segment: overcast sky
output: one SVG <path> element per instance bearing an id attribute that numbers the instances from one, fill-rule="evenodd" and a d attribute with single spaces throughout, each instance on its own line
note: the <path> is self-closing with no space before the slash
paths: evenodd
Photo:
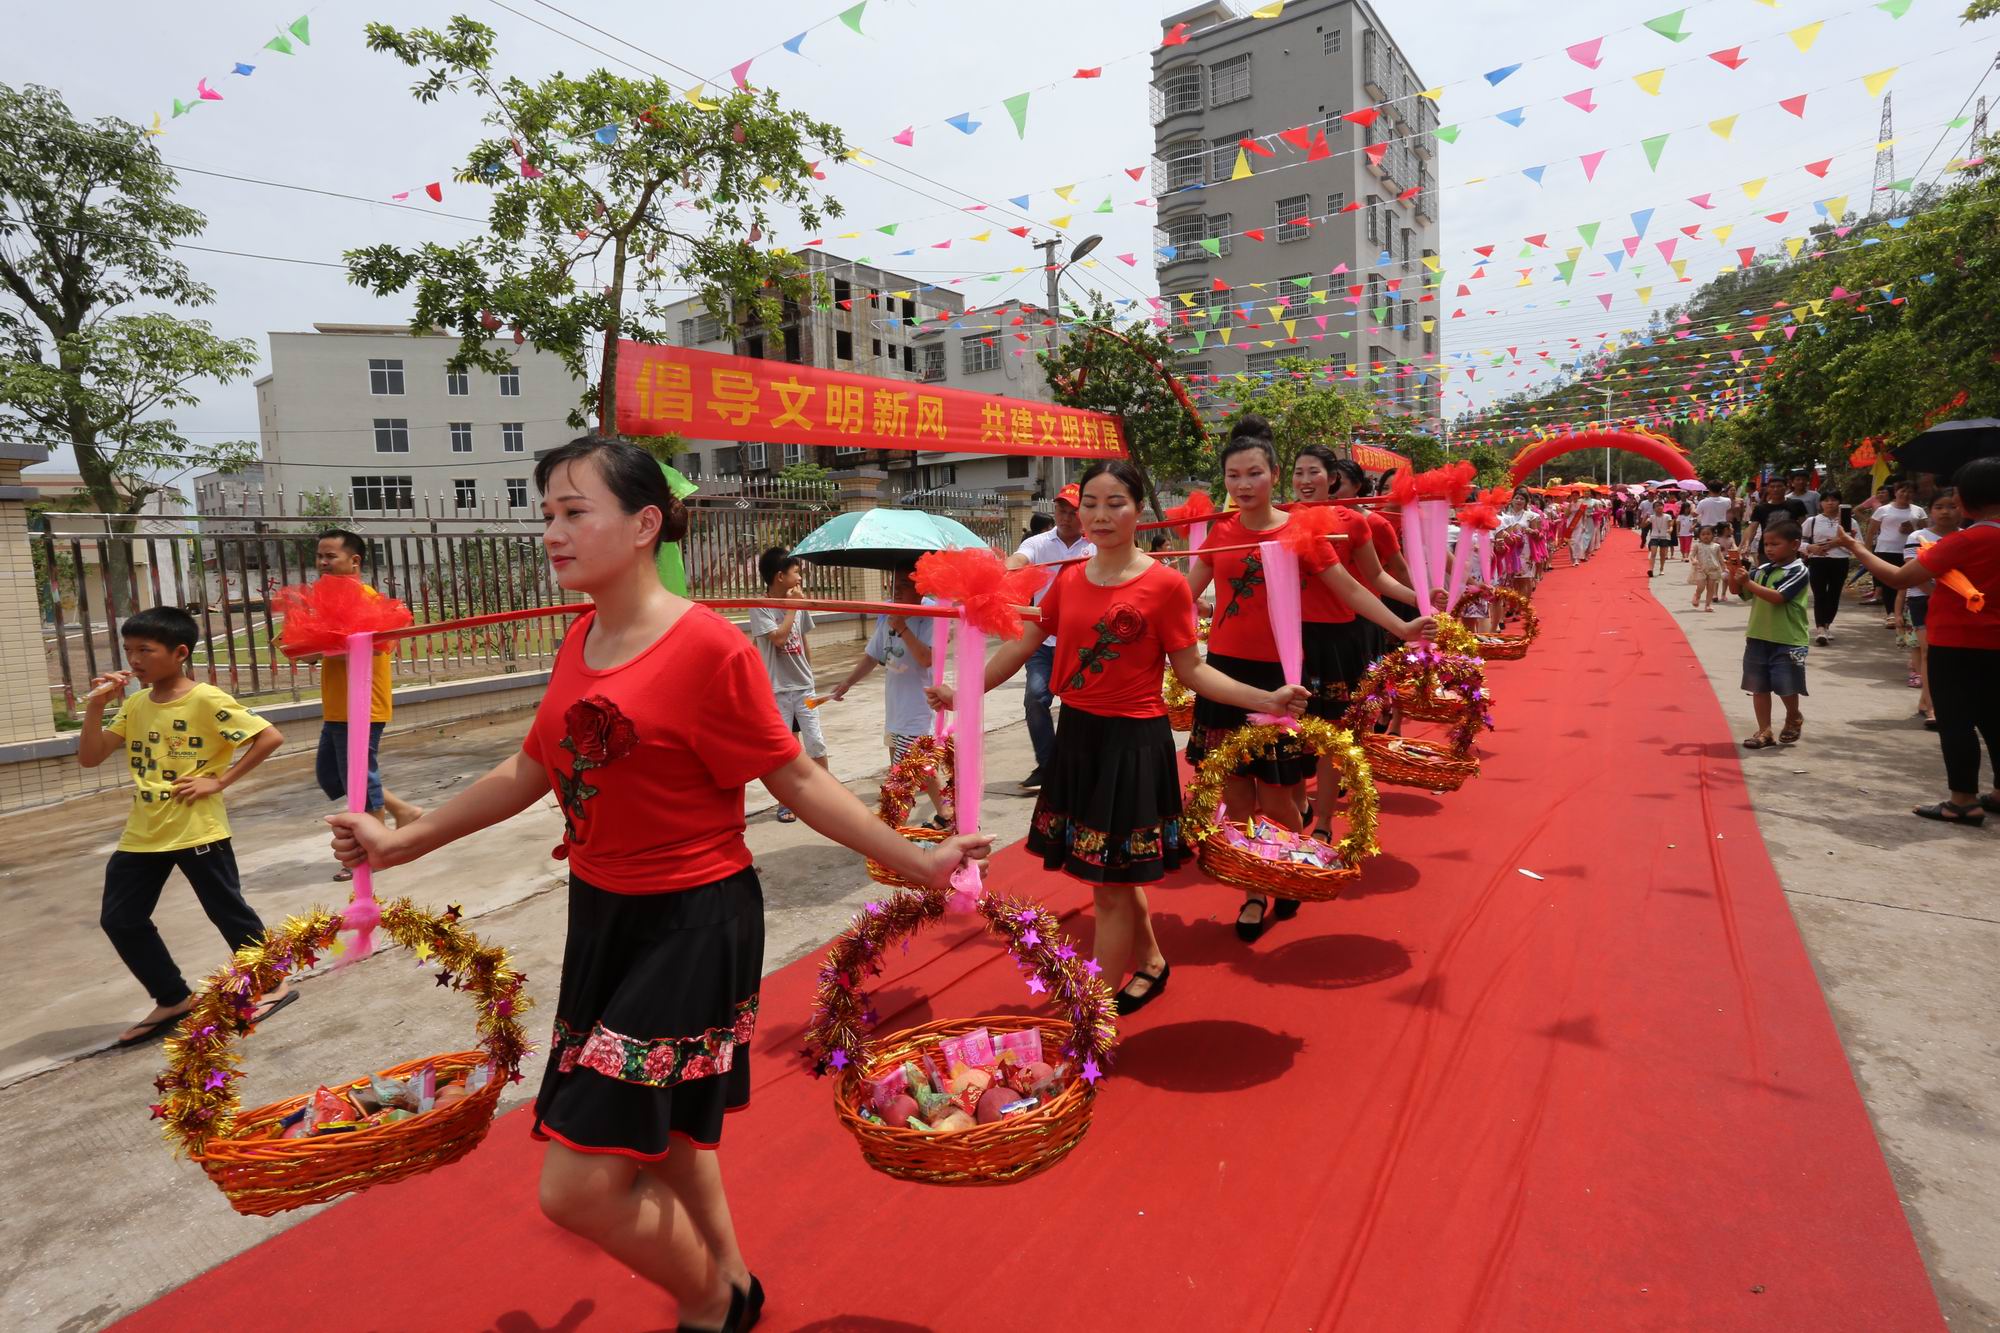
<path id="1" fill-rule="evenodd" d="M 687 80 L 663 59 L 725 84 L 730 66 L 754 54 L 750 82 L 775 87 L 788 104 L 839 124 L 876 167 L 831 166 L 825 186 L 868 240 L 829 245 L 961 290 L 969 303 L 1038 293 L 1037 252 L 1000 228 L 1075 213 L 1069 234 L 1104 233 L 1097 266 L 1073 275 L 1121 300 L 1153 296 L 1151 181 L 1123 174 L 1151 156 L 1146 80 L 1160 17 L 1180 7 L 1146 2 L 868 0 L 859 36 L 835 19 L 842 0 L 770 0 L 754 5 L 564 1 L 562 7 L 610 37 L 533 0 L 326 1 L 309 10 L 313 43 L 288 57 L 260 48 L 298 10 L 236 0 L 169 6 L 116 1 L 87 6 L 41 5 L 9 15 L 0 80 L 55 86 L 79 116 L 120 115 L 146 124 L 205 77 L 226 98 L 166 123 L 161 152 L 181 173 L 182 197 L 209 217 L 203 245 L 336 267 L 191 252 L 185 258 L 220 298 L 205 314 L 225 335 L 253 337 L 329 321 L 403 322 L 408 306 L 349 288 L 337 263 L 344 248 L 375 242 L 458 241 L 476 230 L 483 193 L 447 179 L 476 131 L 478 104 L 462 96 L 424 107 L 408 97 L 409 70 L 362 45 L 367 21 L 436 25 L 463 11 L 498 30 L 501 68 L 525 77 L 602 66 Z M 1550 351 L 1557 363 L 1646 317 L 1636 289 L 1649 286 L 1654 309 L 1681 300 L 1744 245 L 1772 246 L 1811 222 L 1814 201 L 1844 195 L 1859 210 L 1870 194 L 1879 104 L 1861 78 L 1894 65 L 1898 175 L 1935 177 L 1966 135 L 1946 130 L 1995 58 L 1996 25 L 1961 26 L 1955 2 L 1913 0 L 1904 18 L 1845 0 L 1712 0 L 1687 6 L 1678 43 L 1640 26 L 1666 11 L 1665 0 L 1604 0 L 1588 5 L 1407 0 L 1380 8 L 1422 81 L 1442 88 L 1441 119 L 1463 130 L 1439 151 L 1445 280 L 1439 308 L 1444 355 L 1481 365 L 1476 383 L 1455 370 L 1447 387 L 1448 412 L 1536 382 L 1527 365 L 1487 368 L 1488 353 Z M 179 420 L 198 439 L 255 438 L 254 396 L 247 382 L 216 389 Z M 1638 255 L 1615 274 L 1601 256 L 1634 232 L 1631 213 L 1655 208 Z M 1569 287 L 1551 269 L 1591 220 L 1603 224 Z M 339 200 L 197 174 L 195 168 L 385 201 Z M 1024 138 L 1016 136 L 1001 99 L 1032 88 Z M 1654 243 L 1675 238 L 1690 283 L 1678 286 Z M 1563 49 L 1602 36 L 1600 68 L 1579 65 Z M 1670 131 L 1657 171 L 1648 169 L 1639 141 Z M 1820 19 L 1825 25 L 1805 53 L 1786 34 Z M 969 137 L 942 122 L 967 110 L 983 127 Z M 1561 99 L 1589 87 L 1598 109 L 1586 114 Z M 1658 95 L 1647 95 L 1633 77 L 1665 68 Z M 1578 156 L 1608 149 L 1590 184 Z M 1539 232 L 1549 247 L 1517 260 L 1524 237 Z M 1708 55 L 1734 46 L 1744 62 L 1733 71 Z M 1486 244 L 1496 246 L 1484 280 L 1469 280 Z M 431 180 L 446 181 L 442 206 L 421 197 Z M 1522 68 L 1493 86 L 1482 75 L 1518 61 Z M 1726 142 L 1706 122 L 1738 115 Z M 1709 238 L 1716 224 L 1735 226 L 1726 248 Z M 1776 104 L 1807 93 L 1803 118 Z M 1753 204 L 1740 183 L 1769 178 Z M 1800 168 L 1832 157 L 1824 180 Z M 387 206 L 404 189 L 422 208 Z M 1102 67 L 1097 79 L 1069 78 L 1078 67 Z M 806 30 L 799 56 L 779 45 Z M 1051 192 L 1075 182 L 1074 207 Z M 248 78 L 229 74 L 238 60 L 257 66 Z M 1519 106 L 1520 128 L 1494 118 Z M 914 147 L 891 141 L 914 124 Z M 1540 186 L 1520 171 L 1545 164 Z M 871 229 L 901 223 L 893 241 Z"/>

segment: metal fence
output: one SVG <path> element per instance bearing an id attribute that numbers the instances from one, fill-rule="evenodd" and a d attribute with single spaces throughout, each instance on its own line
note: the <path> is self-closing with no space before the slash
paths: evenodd
<path id="1" fill-rule="evenodd" d="M 361 534 L 369 546 L 362 577 L 385 594 L 406 601 L 419 625 L 579 601 L 556 585 L 539 540 L 539 516 L 405 516 L 381 518 L 241 514 L 133 517 L 51 512 L 32 537 L 40 594 L 49 689 L 58 712 L 74 716 L 92 677 L 123 666 L 119 627 L 134 611 L 156 605 L 182 605 L 196 616 L 201 637 L 191 661 L 192 673 L 245 699 L 303 699 L 318 689 L 318 663 L 288 659 L 275 647 L 281 623 L 270 604 L 278 588 L 312 578 L 318 533 L 333 522 Z M 689 496 L 690 524 L 682 549 L 692 595 L 707 598 L 753 598 L 765 593 L 757 558 L 771 546 L 790 548 L 844 506 L 837 487 L 805 483 L 748 483 L 739 493 Z M 568 618 L 538 617 L 496 625 L 416 636 L 398 642 L 391 658 L 394 678 L 405 685 L 550 667 Z M 908 498 L 959 520 L 1002 552 L 1014 546 L 999 497 L 927 491 Z M 887 593 L 886 575 L 808 563 L 805 591 L 816 598 L 880 597 Z M 853 633 L 865 637 L 867 623 L 856 619 Z"/>

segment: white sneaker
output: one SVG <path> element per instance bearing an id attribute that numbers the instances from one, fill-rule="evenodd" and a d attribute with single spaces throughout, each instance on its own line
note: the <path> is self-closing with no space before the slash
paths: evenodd
<path id="1" fill-rule="evenodd" d="M 1815 639 L 1815 643 L 1820 646 L 1826 646 L 1831 642 L 1830 635 L 1823 631 L 1816 634 Z"/>

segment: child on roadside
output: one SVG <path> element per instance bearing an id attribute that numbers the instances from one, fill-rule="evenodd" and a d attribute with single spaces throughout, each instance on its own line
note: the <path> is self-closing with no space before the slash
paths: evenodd
<path id="1" fill-rule="evenodd" d="M 1803 723 L 1798 698 L 1807 694 L 1805 667 L 1809 641 L 1808 572 L 1799 554 L 1802 537 L 1799 525 L 1788 518 L 1770 522 L 1761 533 L 1766 560 L 1743 584 L 1740 596 L 1753 600 L 1747 625 L 1742 688 L 1751 695 L 1758 730 L 1742 744 L 1753 751 L 1799 740 Z M 1784 727 L 1773 739 L 1771 728 L 1773 694 L 1783 701 L 1786 713 Z"/>
<path id="2" fill-rule="evenodd" d="M 329 800 L 344 801 L 347 787 L 347 658 L 335 654 L 321 660 L 320 679 L 322 723 L 316 760 L 316 780 Z M 367 808 L 381 818 L 393 818 L 398 826 L 414 821 L 423 811 L 386 788 L 380 777 L 378 751 L 382 733 L 393 712 L 391 661 L 387 652 L 373 654 L 370 694 L 367 789 Z M 314 562 L 321 577 L 360 578 L 367 545 L 362 537 L 347 529 L 331 528 L 319 534 Z M 342 866 L 332 878 L 343 883 L 352 878 L 352 872 Z M 364 584 L 370 596 L 380 595 Z"/>
<path id="3" fill-rule="evenodd" d="M 934 715 L 925 694 L 932 662 L 933 621 L 923 617 L 881 616 L 857 666 L 831 691 L 830 700 L 838 701 L 878 666 L 885 667 L 884 708 L 885 738 L 892 765 L 901 762 L 917 739 L 931 733 Z M 952 824 L 951 802 L 938 774 L 934 771 L 924 776 L 921 783 L 935 813 L 930 827 L 946 831 Z M 894 570 L 892 598 L 899 603 L 913 606 L 922 600 L 915 583 L 915 563 Z"/>
<path id="4" fill-rule="evenodd" d="M 822 768 L 828 768 L 827 750 L 817 713 L 809 704 L 816 684 L 806 638 L 814 623 L 810 611 L 804 609 L 753 608 L 749 613 L 749 631 L 769 676 L 780 716 L 799 737 L 804 753 Z M 758 570 L 771 599 L 803 600 L 803 560 L 781 547 L 768 548 L 759 558 Z M 776 817 L 782 823 L 797 822 L 794 812 L 781 804 Z"/>
<path id="5" fill-rule="evenodd" d="M 154 607 L 131 616 L 119 627 L 129 669 L 97 676 L 87 697 L 77 755 L 80 766 L 91 769 L 122 749 L 136 789 L 124 831 L 107 864 L 100 924 L 129 970 L 152 995 L 156 1008 L 119 1036 L 118 1046 L 134 1045 L 165 1033 L 193 1006 L 193 995 L 151 919 L 171 871 L 180 869 L 232 951 L 262 938 L 265 926 L 242 894 L 222 793 L 281 746 L 282 735 L 214 685 L 198 684 L 185 670 L 200 633 L 193 617 L 178 607 Z M 296 997 L 283 983 L 260 997 L 252 1022 L 263 1020 Z M 103 722 L 106 706 L 134 681 L 147 688 L 123 702 L 113 721 Z"/>
<path id="6" fill-rule="evenodd" d="M 1705 608 L 1708 613 L 1713 613 L 1715 600 L 1721 585 L 1723 574 L 1722 548 L 1716 540 L 1716 528 L 1702 526 L 1691 550 L 1691 568 L 1688 581 L 1695 589 L 1691 607 L 1697 609 Z"/>
<path id="7" fill-rule="evenodd" d="M 1650 521 L 1649 534 L 1649 577 L 1656 577 L 1664 572 L 1665 565 L 1676 543 L 1675 537 L 1677 514 L 1673 506 L 1667 505 L 1656 510 Z"/>
<path id="8" fill-rule="evenodd" d="M 1691 503 L 1682 506 L 1677 518 L 1677 535 L 1682 562 L 1691 561 L 1691 551 L 1697 531 L 1697 523 Z"/>

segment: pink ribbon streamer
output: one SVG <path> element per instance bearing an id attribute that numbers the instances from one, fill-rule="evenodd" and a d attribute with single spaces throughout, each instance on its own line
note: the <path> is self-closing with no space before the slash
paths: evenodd
<path id="1" fill-rule="evenodd" d="M 1448 531 L 1451 505 L 1441 500 L 1423 500 L 1418 502 L 1426 547 L 1426 567 L 1431 579 L 1427 593 L 1419 609 L 1425 615 L 1431 614 L 1435 609 L 1434 600 L 1428 593 L 1445 590 L 1448 582 Z"/>
<path id="2" fill-rule="evenodd" d="M 931 674 L 933 687 L 945 685 L 947 661 L 953 640 L 952 629 L 956 621 L 951 618 L 940 618 L 933 621 Z M 933 737 L 940 742 L 952 732 L 950 715 L 942 711 L 933 713 Z"/>
<path id="3" fill-rule="evenodd" d="M 957 830 L 961 835 L 978 832 L 983 788 L 983 714 L 986 635 L 964 620 L 959 621 L 955 648 L 954 765 L 954 800 Z M 978 864 L 969 861 L 955 870 L 951 881 L 954 891 L 951 905 L 954 911 L 971 911 L 982 886 Z"/>
<path id="4" fill-rule="evenodd" d="M 1474 557 L 1473 550 L 1477 545 L 1481 533 L 1479 529 L 1463 525 L 1460 530 L 1459 540 L 1453 556 L 1448 594 L 1448 607 L 1455 607 L 1465 587 Z"/>
<path id="5" fill-rule="evenodd" d="M 1265 588 L 1268 615 L 1286 683 L 1296 685 L 1302 683 L 1303 656 L 1301 590 L 1299 563 L 1296 554 L 1281 541 L 1264 541 L 1259 546 L 1265 570 Z"/>
<path id="6" fill-rule="evenodd" d="M 1188 550 L 1198 550 L 1203 546 L 1207 540 L 1210 525 L 1206 520 L 1191 524 L 1189 531 Z"/>
<path id="7" fill-rule="evenodd" d="M 347 636 L 347 809 L 351 814 L 367 811 L 369 742 L 372 724 L 373 633 L 364 632 Z M 352 869 L 352 898 L 342 913 L 343 930 L 356 932 L 355 946 L 342 963 L 356 962 L 372 953 L 374 929 L 380 922 L 380 912 L 373 892 L 371 867 L 364 861 Z"/>
<path id="8" fill-rule="evenodd" d="M 1400 516 L 1405 557 L 1411 577 L 1411 586 L 1418 599 L 1418 614 L 1430 614 L 1427 573 L 1424 558 L 1424 544 L 1417 502 L 1403 506 Z"/>

